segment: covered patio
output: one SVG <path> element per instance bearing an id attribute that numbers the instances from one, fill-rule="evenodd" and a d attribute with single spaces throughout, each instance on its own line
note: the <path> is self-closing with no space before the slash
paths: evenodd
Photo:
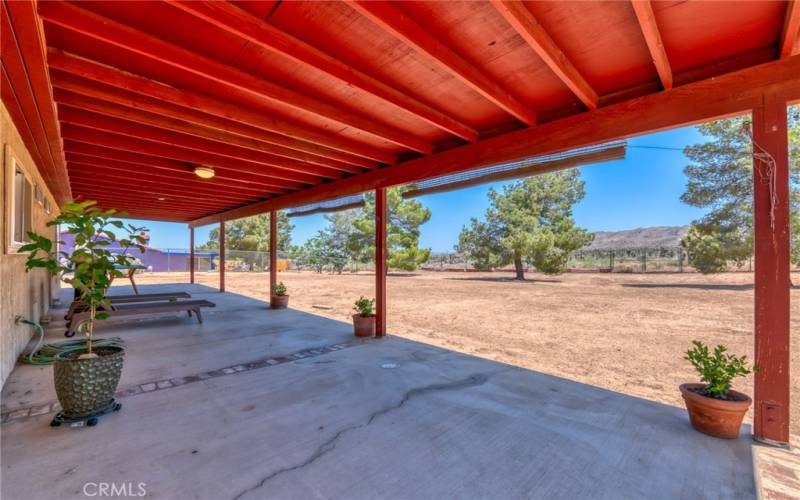
<path id="1" fill-rule="evenodd" d="M 3 498 L 81 498 L 96 491 L 93 483 L 144 484 L 148 498 L 592 498 L 754 498 L 757 448 L 745 431 L 737 441 L 715 439 L 691 431 L 683 409 L 396 337 L 379 340 L 354 340 L 350 325 L 293 310 L 272 312 L 262 301 L 197 285 L 178 288 L 219 303 L 201 326 L 180 315 L 147 322 L 115 321 L 103 327 L 103 336 L 119 335 L 129 349 L 119 395 L 124 409 L 87 431 L 48 427 L 55 400 L 50 367 L 18 366 L 3 389 Z M 60 339 L 63 325 L 55 324 L 48 330 L 47 341 Z M 174 286 L 145 285 L 143 293 L 169 291 Z M 131 287 L 114 287 L 114 294 L 128 293 Z"/>

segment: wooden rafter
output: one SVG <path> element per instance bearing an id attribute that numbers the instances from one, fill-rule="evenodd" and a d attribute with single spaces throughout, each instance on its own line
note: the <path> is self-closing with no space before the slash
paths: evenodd
<path id="1" fill-rule="evenodd" d="M 45 41 L 42 23 L 37 14 L 35 2 L 3 2 L 0 6 L 0 42 L 3 73 L 3 98 L 12 97 L 17 103 L 16 117 L 23 120 L 31 134 L 27 141 L 37 149 L 42 176 L 58 202 L 63 203 L 72 196 L 66 170 L 55 107 L 51 95 L 51 89 L 45 56 Z"/>
<path id="2" fill-rule="evenodd" d="M 504 110 L 524 123 L 531 125 L 536 123 L 536 113 L 462 57 L 439 41 L 429 32 L 417 24 L 388 1 L 372 1 L 346 0 L 349 5 L 391 34 L 419 52 L 426 55 L 471 88 Z"/>
<path id="3" fill-rule="evenodd" d="M 790 102 L 800 100 L 800 56 L 794 56 L 786 59 L 757 66 L 638 98 L 589 111 L 537 126 L 501 135 L 478 142 L 320 186 L 285 195 L 246 207 L 204 217 L 192 222 L 193 226 L 205 225 L 223 219 L 234 219 L 266 212 L 364 192 L 372 189 L 414 182 L 424 179 L 571 149 L 657 131 L 672 127 L 696 123 L 747 111 L 760 103 L 762 93 L 768 92 L 781 96 Z"/>
<path id="4" fill-rule="evenodd" d="M 672 72 L 650 0 L 631 0 L 631 2 L 653 61 L 663 86 L 665 90 L 671 89 L 673 85 L 673 77 Z"/>
<path id="5" fill-rule="evenodd" d="M 278 188 L 292 190 L 300 189 L 309 184 L 315 184 L 319 181 L 318 177 L 297 173 L 288 173 L 283 170 L 225 157 L 220 155 L 214 155 L 186 148 L 171 146 L 147 140 L 133 140 L 110 133 L 70 124 L 65 124 L 62 128 L 62 135 L 66 139 L 97 145 L 119 150 L 147 154 L 159 157 L 213 167 L 222 167 L 263 177 L 265 182 Z"/>
<path id="6" fill-rule="evenodd" d="M 492 0 L 492 4 L 534 51 L 567 87 L 590 109 L 597 109 L 599 97 L 577 69 L 553 40 L 526 6 L 519 0 Z"/>
<path id="7" fill-rule="evenodd" d="M 793 52 L 800 33 L 800 3 L 796 0 L 790 0 L 787 4 L 787 8 L 779 45 L 779 57 L 784 58 L 789 57 Z"/>
<path id="8" fill-rule="evenodd" d="M 348 139 L 322 133 L 257 112 L 250 109 L 193 92 L 165 85 L 150 79 L 128 73 L 106 66 L 51 48 L 48 52 L 48 61 L 52 69 L 60 70 L 61 76 L 54 84 L 82 94 L 172 117 L 261 141 L 373 169 L 376 164 L 358 159 L 359 157 L 389 164 L 396 162 L 396 157 L 383 151 Z M 102 84 L 94 86 L 79 82 L 75 76 Z M 123 89 L 131 93 L 134 98 L 125 98 L 123 92 L 113 92 L 114 89 Z M 73 76 L 70 80 L 66 75 Z"/>
<path id="9" fill-rule="evenodd" d="M 61 105 L 59 109 L 59 117 L 62 122 L 107 132 L 113 133 L 119 136 L 129 137 L 134 140 L 140 139 L 189 149 L 214 155 L 218 155 L 262 165 L 268 165 L 289 172 L 295 172 L 330 179 L 337 179 L 343 176 L 340 171 L 303 162 L 280 157 L 271 154 L 258 152 L 219 142 L 207 140 L 184 134 L 172 132 L 90 112 L 69 106 Z M 304 180 L 309 181 L 315 177 L 310 177 Z"/>
<path id="10" fill-rule="evenodd" d="M 340 104 L 329 102 L 320 97 L 309 96 L 255 76 L 192 51 L 137 30 L 74 5 L 61 2 L 40 3 L 40 14 L 48 21 L 74 32 L 105 42 L 191 74 L 203 79 L 212 81 L 266 102 L 288 106 L 359 130 L 379 138 L 424 154 L 430 154 L 433 149 L 432 145 L 405 132 L 372 119 L 354 111 L 350 111 Z"/>
<path id="11" fill-rule="evenodd" d="M 460 121 L 410 96 L 300 40 L 228 2 L 202 2 L 181 0 L 171 3 L 181 9 L 216 26 L 247 40 L 252 43 L 311 68 L 321 71 L 350 86 L 356 87 L 393 105 L 439 128 L 474 143 L 478 138 L 478 132 Z"/>
<path id="12" fill-rule="evenodd" d="M 279 146 L 266 143 L 249 138 L 201 126 L 166 116 L 136 109 L 89 97 L 60 88 L 58 75 L 54 75 L 53 79 L 55 88 L 54 97 L 58 104 L 72 108 L 87 111 L 108 117 L 119 119 L 200 138 L 293 160 L 297 160 L 346 173 L 358 173 L 362 171 L 358 166 Z"/>
<path id="13" fill-rule="evenodd" d="M 176 172 L 191 172 L 195 165 L 190 163 L 165 158 L 157 156 L 111 148 L 89 143 L 66 139 L 64 143 L 64 148 L 67 155 L 71 153 L 78 154 L 126 165 L 144 166 L 154 169 L 161 169 Z M 215 181 L 223 181 L 228 183 L 253 186 L 266 192 L 283 192 L 283 189 L 273 187 L 269 184 L 269 179 L 233 169 L 220 168 L 216 167 Z"/>

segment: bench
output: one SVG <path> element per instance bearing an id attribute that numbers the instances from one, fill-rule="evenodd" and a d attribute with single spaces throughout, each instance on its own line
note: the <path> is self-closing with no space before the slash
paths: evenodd
<path id="1" fill-rule="evenodd" d="M 190 317 L 195 313 L 199 323 L 203 323 L 201 308 L 208 307 L 216 307 L 215 303 L 205 300 L 193 299 L 195 300 L 179 300 L 158 302 L 138 303 L 132 303 L 113 305 L 113 309 L 109 311 L 104 311 L 112 317 L 116 317 L 186 311 Z M 74 336 L 78 325 L 90 318 L 90 311 L 77 311 L 72 316 L 67 325 L 66 337 L 70 337 Z"/>
<path id="2" fill-rule="evenodd" d="M 112 302 L 112 307 L 116 304 L 145 302 L 170 301 L 174 301 L 183 298 L 191 298 L 190 294 L 186 292 L 162 292 L 156 293 L 130 295 L 106 296 L 106 298 Z M 79 300 L 74 300 L 71 304 L 64 318 L 65 320 L 70 321 L 74 313 L 80 310 L 84 310 L 88 307 Z"/>

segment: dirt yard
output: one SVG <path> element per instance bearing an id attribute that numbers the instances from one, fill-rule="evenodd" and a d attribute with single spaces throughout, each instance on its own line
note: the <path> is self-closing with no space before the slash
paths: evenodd
<path id="1" fill-rule="evenodd" d="M 388 282 L 388 327 L 391 334 L 669 404 L 682 406 L 677 385 L 697 378 L 683 355 L 694 338 L 713 345 L 724 343 L 732 353 L 753 355 L 753 304 L 752 273 L 735 273 L 711 276 L 692 274 L 569 274 L 553 277 L 531 274 L 525 282 L 513 281 L 508 273 L 420 272 L 390 275 Z M 291 293 L 290 307 L 343 321 L 349 321 L 353 301 L 361 295 L 372 297 L 374 276 L 367 274 L 334 275 L 287 271 L 279 274 Z M 268 278 L 266 274 L 227 272 L 226 290 L 266 300 Z M 792 345 L 792 434 L 800 434 L 800 342 L 796 336 Z M 148 273 L 136 278 L 140 283 L 188 282 L 188 273 Z M 800 289 L 792 290 L 792 332 L 800 335 Z M 198 283 L 217 287 L 217 274 L 198 274 Z M 752 377 L 735 382 L 735 387 L 752 395 Z M 793 282 L 800 283 L 800 273 L 794 273 Z"/>

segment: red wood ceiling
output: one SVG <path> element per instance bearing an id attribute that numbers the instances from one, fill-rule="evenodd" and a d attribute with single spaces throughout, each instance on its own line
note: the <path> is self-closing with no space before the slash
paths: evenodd
<path id="1" fill-rule="evenodd" d="M 37 85 L 23 85 L 20 58 L 7 49 L 15 39 L 3 34 L 3 100 L 17 123 L 24 123 L 52 184 L 65 193 L 64 163 L 73 197 L 92 198 L 138 217 L 187 221 L 353 176 L 630 98 L 790 55 L 796 45 L 800 8 L 782 1 L 724 2 L 626 2 L 271 2 L 40 2 L 38 6 L 49 73 L 28 78 Z M 58 123 L 48 126 L 47 106 L 39 111 L 41 126 L 27 126 L 35 99 L 57 103 Z M 13 25 L 19 43 L 24 13 L 9 15 L 5 4 L 3 27 Z M 200 180 L 191 173 L 196 165 L 212 166 L 218 174 L 212 180 Z"/>

